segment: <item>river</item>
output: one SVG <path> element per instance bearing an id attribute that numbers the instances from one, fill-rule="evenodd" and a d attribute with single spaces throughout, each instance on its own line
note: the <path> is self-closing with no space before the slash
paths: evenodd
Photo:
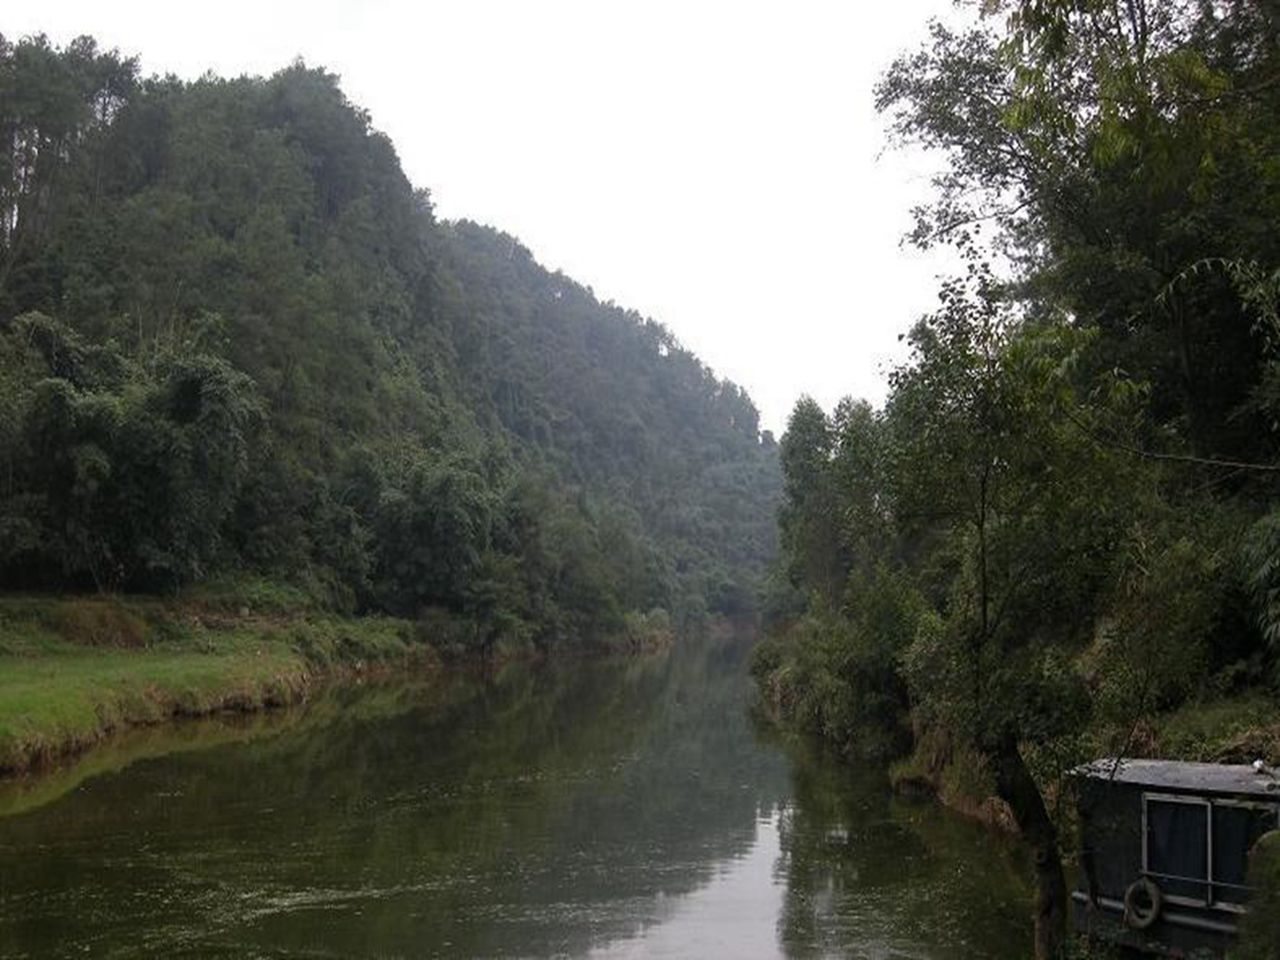
<path id="1" fill-rule="evenodd" d="M 688 642 L 669 653 L 616 663 L 582 662 L 506 669 L 494 678 L 340 692 L 304 710 L 141 732 L 50 778 L 0 789 L 0 957 L 684 957 L 1025 958 L 1030 950 L 1026 869 L 1012 844 L 931 804 L 894 798 L 881 771 L 859 769 L 764 727 L 751 717 L 745 659 L 750 637 Z"/>

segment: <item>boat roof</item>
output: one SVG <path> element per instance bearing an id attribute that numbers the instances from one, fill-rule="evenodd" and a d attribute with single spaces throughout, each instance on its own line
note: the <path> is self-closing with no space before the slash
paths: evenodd
<path id="1" fill-rule="evenodd" d="M 1076 776 L 1173 791 L 1203 794 L 1247 795 L 1270 798 L 1280 802 L 1280 772 L 1270 768 L 1258 773 L 1251 764 L 1224 764 L 1129 758 L 1113 758 L 1102 758 L 1076 768 L 1072 773 Z"/>

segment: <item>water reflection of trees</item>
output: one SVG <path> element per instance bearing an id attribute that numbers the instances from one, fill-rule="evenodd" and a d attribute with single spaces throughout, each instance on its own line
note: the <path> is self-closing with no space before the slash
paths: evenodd
<path id="1" fill-rule="evenodd" d="M 790 802 L 779 812 L 780 855 L 776 870 L 787 891 L 777 933 L 789 956 L 1007 958 L 1020 960 L 1029 952 L 1029 906 L 1026 869 L 1013 846 L 983 828 L 948 814 L 929 801 L 907 801 L 893 796 L 882 771 L 857 769 L 826 756 L 814 745 L 792 742 L 786 745 L 793 764 Z"/>
<path id="2" fill-rule="evenodd" d="M 343 955 L 486 955 L 578 952 L 662 920 L 665 903 L 706 883 L 717 866 L 749 850 L 761 802 L 773 803 L 785 781 L 785 762 L 743 730 L 740 649 L 711 643 L 699 650 L 619 664 L 580 664 L 536 670 L 518 670 L 390 716 L 334 718 L 320 729 L 292 728 L 270 739 L 150 762 L 96 781 L 47 808 L 0 823 L 0 848 L 26 853 L 0 883 L 0 942 L 43 956 L 72 941 L 135 953 L 142 932 L 155 953 L 316 949 Z"/>

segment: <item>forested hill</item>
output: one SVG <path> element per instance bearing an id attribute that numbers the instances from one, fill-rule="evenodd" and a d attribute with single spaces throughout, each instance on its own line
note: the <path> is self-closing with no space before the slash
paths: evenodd
<path id="1" fill-rule="evenodd" d="M 659 324 L 597 299 L 588 288 L 541 267 L 517 240 L 482 226 L 437 221 L 427 193 L 410 185 L 392 147 L 326 72 L 296 64 L 269 78 L 144 79 L 136 63 L 83 38 L 61 49 L 37 38 L 0 43 L 0 578 L 5 588 L 170 591 L 218 577 L 252 575 L 292 584 L 336 608 L 412 615 L 439 608 L 488 624 L 487 636 L 516 635 L 540 642 L 622 629 L 628 614 L 738 612 L 748 608 L 774 545 L 777 452 L 746 392 L 716 376 Z"/>

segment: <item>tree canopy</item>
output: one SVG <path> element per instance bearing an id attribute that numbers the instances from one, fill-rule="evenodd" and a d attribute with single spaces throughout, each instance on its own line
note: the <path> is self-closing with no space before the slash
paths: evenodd
<path id="1" fill-rule="evenodd" d="M 136 62 L 81 38 L 59 49 L 40 36 L 0 42 L 0 581 L 10 588 L 170 590 L 242 570 L 298 584 L 336 608 L 414 615 L 437 607 L 539 643 L 619 629 L 627 614 L 743 612 L 773 549 L 777 454 L 744 390 L 718 378 L 658 323 L 596 298 L 589 288 L 541 267 L 516 239 L 473 223 L 437 221 L 428 194 L 408 183 L 390 143 L 326 72 L 297 62 L 269 78 L 145 78 Z"/>

